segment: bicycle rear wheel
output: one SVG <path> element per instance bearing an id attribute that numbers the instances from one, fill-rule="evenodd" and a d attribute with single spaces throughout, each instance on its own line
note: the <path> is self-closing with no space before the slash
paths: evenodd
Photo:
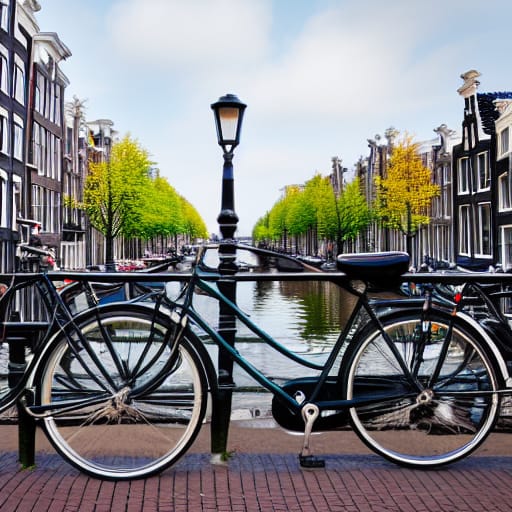
<path id="1" fill-rule="evenodd" d="M 396 463 L 411 467 L 435 467 L 456 461 L 468 455 L 482 443 L 493 427 L 498 416 L 500 400 L 496 392 L 500 383 L 494 368 L 494 360 L 485 348 L 485 342 L 470 326 L 440 312 L 432 312 L 428 322 L 421 322 L 419 313 L 401 313 L 383 322 L 389 343 L 373 325 L 368 327 L 347 357 L 346 398 L 358 400 L 370 399 L 349 410 L 353 428 L 365 444 L 375 452 Z M 450 336 L 450 321 L 454 322 Z"/>
<path id="2" fill-rule="evenodd" d="M 99 315 L 90 315 L 79 324 L 79 329 L 69 334 L 59 334 L 40 374 L 39 408 L 52 414 L 43 421 L 45 432 L 58 452 L 74 466 L 95 477 L 118 480 L 146 477 L 159 472 L 177 461 L 193 442 L 204 419 L 207 401 L 207 381 L 201 361 L 188 334 L 182 337 L 176 350 L 172 350 L 172 333 L 176 326 L 165 316 L 155 316 L 153 311 L 143 306 L 125 305 L 101 309 Z"/>

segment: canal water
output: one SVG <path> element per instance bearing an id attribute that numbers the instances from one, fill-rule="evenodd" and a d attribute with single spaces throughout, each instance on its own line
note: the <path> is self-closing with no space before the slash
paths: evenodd
<path id="1" fill-rule="evenodd" d="M 310 362 L 321 364 L 326 360 L 353 308 L 354 301 L 353 296 L 333 283 L 311 279 L 298 281 L 280 281 L 276 272 L 276 280 L 238 282 L 235 288 L 238 307 L 249 316 L 250 320 L 288 350 Z M 318 375 L 319 372 L 292 361 L 264 343 L 238 320 L 236 336 L 236 349 L 248 360 L 269 378 L 280 384 L 293 379 Z M 269 416 L 272 396 L 266 392 L 242 369 L 235 365 L 234 371 L 235 389 L 233 397 L 233 417 L 239 419 L 265 418 Z M 210 324 L 218 327 L 218 301 L 198 294 L 195 299 L 197 308 Z M 261 261 L 257 261 L 250 253 L 239 255 L 239 262 L 249 272 L 253 269 L 261 272 Z M 205 340 L 213 361 L 217 363 L 217 347 Z M 217 262 L 213 260 L 209 264 L 216 266 Z"/>

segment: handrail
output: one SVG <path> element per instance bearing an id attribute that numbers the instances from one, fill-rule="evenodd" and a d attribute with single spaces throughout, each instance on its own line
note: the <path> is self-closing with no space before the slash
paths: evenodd
<path id="1" fill-rule="evenodd" d="M 145 273 L 131 272 L 92 272 L 50 271 L 47 275 L 51 280 L 56 281 L 66 279 L 81 281 L 106 282 L 121 282 L 188 281 L 193 273 L 186 272 Z M 497 283 L 512 284 L 512 274 L 506 273 L 454 272 L 426 272 L 424 273 L 405 273 L 399 278 L 399 282 L 429 283 L 433 282 L 445 284 L 487 283 Z M 278 272 L 274 273 L 254 272 L 239 272 L 230 277 L 237 282 L 254 281 L 274 281 L 283 280 L 287 281 L 304 280 L 335 281 L 348 278 L 347 274 L 340 272 Z M 210 282 L 221 278 L 220 273 L 201 273 L 200 278 Z M 38 275 L 37 273 L 16 274 L 18 280 L 23 275 L 28 280 L 32 279 Z M 13 274 L 0 274 L 0 282 L 3 276 L 7 278 Z"/>

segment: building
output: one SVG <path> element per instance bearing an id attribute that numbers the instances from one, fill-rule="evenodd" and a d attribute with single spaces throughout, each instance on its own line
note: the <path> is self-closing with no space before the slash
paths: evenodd
<path id="1" fill-rule="evenodd" d="M 496 145 L 496 178 L 498 201 L 493 204 L 497 205 L 495 231 L 498 240 L 496 260 L 502 264 L 506 272 L 512 270 L 512 149 L 511 145 L 512 123 L 512 99 L 499 99 L 494 102 L 499 115 L 495 123 Z"/>
<path id="2" fill-rule="evenodd" d="M 19 240 L 28 241 L 31 229 L 38 226 L 41 244 L 54 248 L 59 255 L 62 229 L 61 207 L 62 203 L 62 164 L 64 129 L 64 91 L 69 82 L 59 68 L 59 62 L 72 54 L 55 33 L 40 33 L 34 14 L 41 8 L 36 0 L 1 0 L 0 5 L 0 186 L 1 199 L 0 218 L 0 271 L 13 271 L 16 267 L 16 245 Z"/>
<path id="3" fill-rule="evenodd" d="M 25 201 L 28 216 L 40 223 L 41 229 L 40 236 L 42 244 L 55 249 L 55 254 L 60 255 L 62 235 L 62 208 L 63 162 L 65 131 L 64 96 L 65 89 L 69 83 L 59 67 L 59 62 L 72 54 L 55 33 L 38 33 L 33 36 L 30 79 L 31 83 L 28 105 L 27 125 L 27 171 L 25 179 L 27 194 Z"/>
<path id="4" fill-rule="evenodd" d="M 1 0 L 0 5 L 0 249 L 0 271 L 5 272 L 14 270 L 16 244 L 19 239 L 18 220 L 27 216 L 24 200 L 29 193 L 25 184 L 26 171 L 25 162 L 25 146 L 27 139 L 27 102 L 28 98 L 32 39 L 37 30 L 34 14 L 38 7 L 37 2 L 22 2 L 15 0 Z"/>
<path id="5" fill-rule="evenodd" d="M 62 192 L 63 207 L 62 212 L 63 227 L 60 254 L 60 268 L 68 270 L 82 269 L 86 267 L 86 217 L 81 205 L 83 198 L 83 190 L 87 167 L 87 140 L 88 131 L 84 124 L 84 104 L 75 96 L 72 101 L 66 104 L 65 112 L 66 118 L 64 145 Z"/>
<path id="6" fill-rule="evenodd" d="M 427 262 L 434 266 L 454 261 L 454 251 L 452 231 L 453 201 L 452 177 L 453 173 L 452 164 L 452 155 L 453 147 L 460 142 L 460 137 L 455 131 L 448 128 L 445 124 L 442 124 L 433 131 L 438 134 L 438 138 L 425 142 L 420 143 L 420 153 L 423 165 L 432 171 L 432 180 L 439 188 L 439 195 L 433 199 L 430 211 L 430 223 L 421 228 L 416 238 L 415 264 L 417 268 L 422 262 Z"/>
<path id="7" fill-rule="evenodd" d="M 453 148 L 454 183 L 453 228 L 456 264 L 473 269 L 485 269 L 500 262 L 499 239 L 500 229 L 502 238 L 508 236 L 507 224 L 510 222 L 507 205 L 503 203 L 501 212 L 499 215 L 499 173 L 502 177 L 502 186 L 508 174 L 503 168 L 503 163 L 508 157 L 508 151 L 504 151 L 505 147 L 497 148 L 496 123 L 500 115 L 496 102 L 512 99 L 512 92 L 478 93 L 480 72 L 471 70 L 461 75 L 464 82 L 457 92 L 464 98 L 464 115 L 462 125 L 462 142 Z M 505 118 L 500 127 L 505 142 Z M 500 172 L 497 168 L 497 150 L 500 150 Z"/>

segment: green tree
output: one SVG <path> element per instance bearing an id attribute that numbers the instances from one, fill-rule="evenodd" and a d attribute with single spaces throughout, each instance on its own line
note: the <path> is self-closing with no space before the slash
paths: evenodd
<path id="1" fill-rule="evenodd" d="M 84 208 L 88 215 L 91 225 L 105 236 L 105 262 L 109 268 L 113 270 L 113 249 L 114 239 L 119 235 L 135 233 L 140 222 L 145 189 L 150 185 L 149 171 L 151 164 L 147 151 L 127 135 L 120 141 L 113 144 L 110 155 L 105 162 L 90 164 L 84 188 Z"/>
<path id="2" fill-rule="evenodd" d="M 418 151 L 419 147 L 417 143 L 413 142 L 412 137 L 406 134 L 403 138 L 392 150 L 385 178 L 376 177 L 377 191 L 377 197 L 376 210 L 383 226 L 399 230 L 406 235 L 408 253 L 412 254 L 412 241 L 421 226 L 429 223 L 429 209 L 432 199 L 439 194 L 439 187 L 432 182 L 431 170 L 424 166 Z"/>
<path id="3" fill-rule="evenodd" d="M 181 209 L 183 213 L 183 232 L 193 238 L 208 238 L 208 231 L 205 223 L 193 205 L 184 198 L 180 196 L 181 204 Z"/>
<path id="4" fill-rule="evenodd" d="M 133 235 L 138 236 L 144 239 L 149 239 L 159 236 L 174 236 L 184 231 L 184 227 L 185 221 L 181 198 L 175 190 L 164 177 L 155 177 L 143 192 L 143 202 L 140 222 L 136 231 Z"/>
<path id="5" fill-rule="evenodd" d="M 264 216 L 260 217 L 257 221 L 252 231 L 252 238 L 255 243 L 262 242 L 267 242 L 270 240 L 269 225 L 269 212 L 267 211 Z"/>
<path id="6" fill-rule="evenodd" d="M 361 232 L 367 228 L 371 221 L 372 215 L 369 207 L 364 196 L 361 192 L 359 179 L 357 178 L 346 185 L 344 190 L 337 202 L 337 214 L 339 229 L 336 237 L 339 251 L 341 251 L 343 242 L 354 240 Z"/>

